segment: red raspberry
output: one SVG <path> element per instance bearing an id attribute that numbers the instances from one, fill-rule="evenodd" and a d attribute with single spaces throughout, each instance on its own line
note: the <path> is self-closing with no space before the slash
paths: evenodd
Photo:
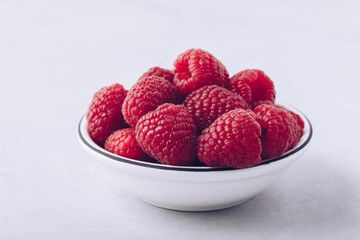
<path id="1" fill-rule="evenodd" d="M 255 116 L 251 111 L 238 108 L 222 115 L 207 128 L 202 132 L 197 141 L 198 147 L 198 158 L 208 166 L 219 167 L 229 167 L 238 168 L 249 167 L 258 164 L 261 160 L 260 156 L 261 152 L 261 143 L 260 139 L 261 131 L 260 125 L 255 121 Z"/>
<path id="2" fill-rule="evenodd" d="M 230 80 L 225 83 L 225 87 L 233 92 L 238 94 L 248 103 L 252 102 L 251 101 L 251 91 L 250 87 L 246 82 L 242 81 L 237 81 L 235 77 L 237 75 L 234 75 Z"/>
<path id="3" fill-rule="evenodd" d="M 107 138 L 104 148 L 108 151 L 117 155 L 124 157 L 138 160 L 143 161 L 152 161 L 152 159 L 146 154 L 143 151 L 138 144 L 135 137 L 135 133 L 133 129 L 131 128 L 124 128 L 126 129 L 121 129 L 114 132 Z"/>
<path id="4" fill-rule="evenodd" d="M 118 129 L 123 128 L 127 126 L 124 120 L 124 118 L 121 112 L 121 107 L 124 100 L 127 94 L 127 92 L 121 84 L 115 84 L 110 86 L 102 88 L 97 92 L 95 94 L 93 98 L 87 114 L 88 125 L 87 129 L 90 136 L 94 142 L 102 147 L 107 137 L 114 131 Z"/>
<path id="5" fill-rule="evenodd" d="M 297 126 L 295 131 L 295 135 L 293 143 L 291 145 L 288 150 L 292 149 L 293 148 L 297 145 L 301 138 L 303 134 L 304 123 L 300 116 L 295 113 L 294 113 L 290 111 L 291 114 L 295 120 L 297 124 L 296 126 Z"/>
<path id="6" fill-rule="evenodd" d="M 148 113 L 141 118 L 138 122 L 135 129 L 136 137 L 137 141 L 144 151 L 161 163 L 169 165 L 191 165 L 195 162 L 196 156 L 196 127 L 194 122 L 186 108 L 182 105 L 167 104 L 163 104 L 154 111 Z"/>
<path id="7" fill-rule="evenodd" d="M 162 77 L 163 78 L 167 80 L 172 83 L 173 81 L 174 75 L 173 71 L 166 69 L 165 69 L 158 67 L 152 67 L 139 78 L 139 80 L 145 77 L 154 76 Z"/>
<path id="8" fill-rule="evenodd" d="M 260 105 L 264 104 L 269 105 L 274 105 L 274 102 L 273 102 L 269 100 L 258 100 L 251 103 L 251 109 L 253 109 Z"/>
<path id="9" fill-rule="evenodd" d="M 266 102 L 261 101 L 267 101 L 266 103 L 274 104 L 276 94 L 273 83 L 271 80 L 263 71 L 255 69 L 247 69 L 236 74 L 232 77 L 230 79 L 226 86 L 228 89 L 241 95 L 248 103 L 252 109 L 261 104 Z"/>
<path id="10" fill-rule="evenodd" d="M 303 134 L 304 124 L 304 122 L 299 115 L 295 113 L 290 110 L 285 108 L 286 107 L 275 105 L 289 112 L 292 116 L 296 122 L 296 127 L 294 140 L 292 144 L 289 148 L 288 150 L 294 148 L 297 144 L 301 138 Z"/>
<path id="11" fill-rule="evenodd" d="M 225 67 L 221 62 L 208 52 L 201 49 L 190 49 L 183 53 L 180 54 L 174 63 L 175 71 L 174 84 L 181 93 L 187 94 L 198 88 L 202 87 L 206 85 L 214 85 L 224 86 L 225 82 L 229 80 L 229 75 Z"/>
<path id="12" fill-rule="evenodd" d="M 248 104 L 243 100 L 241 96 L 226 89 L 215 85 L 207 85 L 192 92 L 187 96 L 183 104 L 187 108 L 195 122 L 199 133 L 206 128 L 219 117 L 223 114 L 231 110 L 238 108 L 248 109 Z"/>
<path id="13" fill-rule="evenodd" d="M 292 116 L 293 116 L 297 123 L 300 128 L 300 129 L 304 129 L 305 126 L 304 122 L 300 116 L 300 115 L 297 114 L 288 109 L 285 110 L 289 111 Z"/>
<path id="14" fill-rule="evenodd" d="M 177 91 L 175 87 L 168 81 L 162 78 L 155 76 L 152 76 L 143 78 L 132 87 L 128 93 L 124 101 L 122 108 L 122 112 L 126 121 L 130 126 L 134 127 L 140 118 L 147 113 L 156 109 L 160 105 L 164 103 L 181 103 L 183 99 L 181 95 Z"/>
<path id="15" fill-rule="evenodd" d="M 296 121 L 290 113 L 286 110 L 274 105 L 260 105 L 253 110 L 256 115 L 256 121 L 260 124 L 262 132 L 261 138 L 262 146 L 262 151 L 261 155 L 262 159 L 267 159 L 277 157 L 281 155 L 287 151 L 292 145 L 296 141 L 297 135 L 296 131 L 297 131 L 298 126 Z"/>

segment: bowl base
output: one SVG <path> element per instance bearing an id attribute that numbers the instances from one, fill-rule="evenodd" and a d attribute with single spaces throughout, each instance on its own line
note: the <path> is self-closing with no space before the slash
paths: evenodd
<path id="1" fill-rule="evenodd" d="M 155 202 L 152 201 L 139 198 L 142 201 L 154 206 L 165 209 L 170 210 L 180 211 L 191 212 L 197 212 L 212 211 L 221 210 L 237 206 L 246 202 L 252 199 L 254 197 L 251 197 L 237 202 L 227 203 L 214 205 L 202 206 L 193 206 L 173 205 Z"/>

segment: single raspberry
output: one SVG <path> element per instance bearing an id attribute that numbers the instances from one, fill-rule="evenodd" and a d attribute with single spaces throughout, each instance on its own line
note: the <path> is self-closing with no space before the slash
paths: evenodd
<path id="1" fill-rule="evenodd" d="M 300 116 L 300 115 L 297 114 L 288 109 L 285 110 L 289 111 L 292 116 L 293 116 L 296 121 L 298 125 L 301 129 L 304 129 L 305 125 L 304 121 L 303 120 Z"/>
<path id="2" fill-rule="evenodd" d="M 286 110 L 274 105 L 267 105 L 265 104 L 257 106 L 254 110 L 255 115 L 256 113 L 256 121 L 260 124 L 262 132 L 261 138 L 262 146 L 262 151 L 261 155 L 262 159 L 267 159 L 277 157 L 281 155 L 287 151 L 292 145 L 296 141 L 297 135 L 296 131 L 297 131 L 298 126 L 296 121 L 290 113 Z"/>
<path id="3" fill-rule="evenodd" d="M 201 49 L 190 49 L 183 53 L 178 56 L 174 63 L 175 71 L 174 69 L 175 75 L 173 83 L 181 93 L 187 94 L 197 89 L 206 85 L 214 85 L 224 86 L 225 82 L 229 80 L 229 75 L 225 67 L 221 62 L 208 52 Z"/>
<path id="4" fill-rule="evenodd" d="M 135 131 L 137 141 L 144 151 L 154 158 L 160 163 L 168 165 L 192 165 L 196 159 L 196 126 L 188 111 L 183 105 L 163 104 L 154 111 L 148 113 L 142 117 L 141 117 L 136 126 Z"/>
<path id="5" fill-rule="evenodd" d="M 294 119 L 296 123 L 297 128 L 296 126 L 294 141 L 291 145 L 288 150 L 289 150 L 295 147 L 300 140 L 303 134 L 304 124 L 305 126 L 304 122 L 301 117 L 297 114 L 286 108 L 282 106 L 276 105 L 278 107 L 283 109 L 287 111 L 291 114 Z"/>
<path id="6" fill-rule="evenodd" d="M 269 103 L 273 104 L 275 100 L 276 94 L 272 80 L 262 71 L 257 69 L 247 69 L 236 74 L 232 77 L 230 79 L 226 85 L 228 89 L 241 95 L 244 99 L 250 105 L 252 109 L 264 102 L 260 101 L 268 101 L 265 103 Z M 248 91 L 250 87 L 250 92 Z"/>
<path id="7" fill-rule="evenodd" d="M 269 100 L 258 100 L 251 103 L 251 109 L 253 109 L 260 105 L 264 104 L 269 105 L 274 105 L 274 102 L 273 102 Z"/>
<path id="8" fill-rule="evenodd" d="M 97 92 L 95 94 L 93 98 L 90 106 L 88 110 L 87 117 L 88 124 L 87 129 L 90 136 L 94 142 L 102 147 L 107 137 L 115 130 L 123 128 L 127 126 L 125 122 L 121 111 L 121 107 L 126 96 L 127 92 L 122 85 L 118 84 L 114 84 L 107 87 L 102 88 Z"/>
<path id="9" fill-rule="evenodd" d="M 243 100 L 241 96 L 226 89 L 215 85 L 207 85 L 192 92 L 185 98 L 184 105 L 190 113 L 196 124 L 199 133 L 206 128 L 219 117 L 223 114 L 229 111 L 237 108 L 248 109 L 248 104 Z"/>
<path id="10" fill-rule="evenodd" d="M 229 79 L 230 80 L 225 83 L 225 87 L 233 92 L 238 94 L 248 103 L 252 102 L 251 101 L 251 91 L 250 87 L 246 82 L 242 81 L 237 81 L 235 75 L 233 77 Z"/>
<path id="11" fill-rule="evenodd" d="M 129 91 L 124 101 L 122 108 L 122 112 L 126 121 L 131 127 L 135 127 L 136 124 L 141 117 L 150 111 L 154 110 L 160 105 L 164 103 L 181 103 L 183 99 L 180 93 L 178 93 L 175 87 L 168 81 L 162 78 L 155 76 L 151 76 L 143 78 L 134 85 Z"/>
<path id="12" fill-rule="evenodd" d="M 139 80 L 145 77 L 154 76 L 162 77 L 163 78 L 167 80 L 172 83 L 173 81 L 174 76 L 174 72 L 170 70 L 161 68 L 159 67 L 152 67 L 139 78 Z"/>
<path id="13" fill-rule="evenodd" d="M 140 146 L 138 144 L 135 137 L 135 133 L 133 129 L 131 128 L 124 128 L 126 129 L 121 129 L 114 132 L 108 137 L 106 141 L 104 146 L 105 150 L 106 150 L 117 155 L 124 157 L 138 160 L 143 161 L 147 161 L 151 162 L 153 160 L 145 153 L 144 153 Z"/>
<path id="14" fill-rule="evenodd" d="M 197 140 L 198 156 L 199 160 L 205 163 L 206 165 L 216 167 L 227 167 L 240 168 L 249 167 L 258 164 L 261 160 L 260 156 L 261 152 L 261 143 L 260 139 L 261 131 L 260 125 L 255 121 L 255 116 L 251 111 L 238 108 L 239 109 L 232 110 L 222 115 L 200 134 Z"/>

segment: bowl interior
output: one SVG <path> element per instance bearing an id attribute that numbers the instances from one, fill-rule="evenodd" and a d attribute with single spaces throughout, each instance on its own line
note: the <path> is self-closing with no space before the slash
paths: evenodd
<path id="1" fill-rule="evenodd" d="M 177 166 L 165 165 L 157 163 L 153 163 L 145 162 L 123 157 L 110 153 L 93 142 L 89 135 L 87 131 L 87 125 L 86 114 L 81 119 L 78 128 L 78 137 L 82 144 L 86 146 L 88 150 L 93 151 L 97 153 L 107 157 L 112 160 L 118 161 L 139 166 L 153 168 L 168 170 L 187 171 L 225 171 L 238 170 L 240 169 L 228 168 L 215 167 L 199 166 Z M 279 105 L 283 106 L 292 111 L 300 115 L 303 120 L 305 124 L 304 129 L 304 133 L 302 137 L 296 147 L 286 152 L 282 155 L 278 157 L 264 161 L 259 164 L 245 169 L 253 168 L 258 166 L 270 164 L 280 160 L 288 157 L 303 149 L 310 141 L 312 137 L 312 132 L 313 132 L 311 124 L 307 117 L 301 112 L 297 109 L 287 104 L 277 103 Z"/>

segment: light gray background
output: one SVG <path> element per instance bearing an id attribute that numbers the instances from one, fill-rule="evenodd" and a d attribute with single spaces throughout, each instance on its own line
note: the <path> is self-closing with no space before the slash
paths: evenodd
<path id="1" fill-rule="evenodd" d="M 214 1 L 137 1 L 0 1 L 0 239 L 177 239 L 356 239 L 360 233 L 360 154 L 359 150 L 360 86 L 359 58 L 360 54 L 360 5 L 358 1 L 297 1 Z M 241 206 L 221 211 L 202 213 L 175 212 L 154 207 L 140 201 L 117 186 L 81 148 L 76 137 L 76 130 L 79 119 L 85 113 L 93 95 L 100 87 L 118 82 L 129 88 L 145 70 L 156 65 L 171 69 L 176 56 L 190 47 L 207 49 L 226 65 L 231 75 L 246 68 L 261 68 L 275 81 L 278 97 L 302 110 L 311 120 L 315 130 L 311 147 L 304 157 L 294 164 L 278 182 L 265 192 Z"/>

